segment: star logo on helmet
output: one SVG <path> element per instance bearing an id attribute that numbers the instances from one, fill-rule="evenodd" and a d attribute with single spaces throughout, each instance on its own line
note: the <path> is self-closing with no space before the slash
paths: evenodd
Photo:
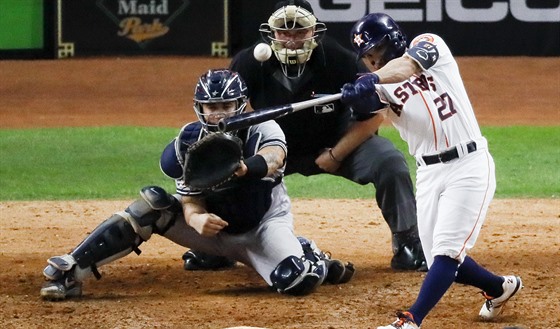
<path id="1" fill-rule="evenodd" d="M 361 34 L 356 34 L 355 33 L 353 42 L 359 47 L 361 46 L 361 44 L 365 43 L 363 39 L 362 38 L 362 34 L 360 33 Z"/>
<path id="2" fill-rule="evenodd" d="M 215 90 L 216 91 L 212 91 L 212 96 L 214 97 L 218 95 L 219 93 L 219 92 Z"/>

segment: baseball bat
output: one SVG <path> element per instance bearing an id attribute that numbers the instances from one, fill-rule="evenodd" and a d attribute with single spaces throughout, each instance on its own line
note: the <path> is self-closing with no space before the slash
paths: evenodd
<path id="1" fill-rule="evenodd" d="M 252 112 L 243 113 L 232 117 L 221 119 L 218 123 L 218 129 L 222 132 L 227 132 L 242 129 L 257 124 L 270 120 L 279 118 L 289 114 L 295 112 L 317 105 L 320 105 L 329 102 L 339 100 L 341 97 L 341 93 L 337 93 L 308 100 L 294 103 L 270 107 L 256 110 Z"/>

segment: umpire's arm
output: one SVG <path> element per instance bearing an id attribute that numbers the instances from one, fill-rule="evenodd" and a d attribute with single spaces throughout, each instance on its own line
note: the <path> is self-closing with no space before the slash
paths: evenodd
<path id="1" fill-rule="evenodd" d="M 327 172 L 333 173 L 339 168 L 344 159 L 360 145 L 372 136 L 376 132 L 383 121 L 385 117 L 381 114 L 378 114 L 368 119 L 360 121 L 354 121 L 350 127 L 336 145 L 329 149 L 324 150 L 317 158 L 315 161 L 318 167 Z"/>

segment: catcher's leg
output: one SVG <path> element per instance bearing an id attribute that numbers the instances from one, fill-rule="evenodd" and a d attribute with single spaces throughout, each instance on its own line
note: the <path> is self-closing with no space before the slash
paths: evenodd
<path id="1" fill-rule="evenodd" d="M 324 282 L 335 284 L 346 283 L 352 278 L 355 272 L 353 264 L 349 263 L 344 264 L 340 261 L 331 259 L 329 255 L 323 252 L 316 246 L 314 242 L 302 237 L 297 237 L 304 251 L 304 255 L 301 259 L 295 256 L 290 256 L 281 261 L 273 271 L 270 276 L 273 288 L 281 293 L 292 295 L 305 295 L 311 293 Z"/>
<path id="2" fill-rule="evenodd" d="M 176 213 L 181 211 L 181 207 L 177 200 L 165 192 L 162 188 L 152 186 L 141 189 L 141 198 L 132 203 L 125 211 L 116 213 L 102 223 L 70 253 L 65 255 L 52 257 L 48 260 L 48 264 L 43 273 L 48 281 L 41 290 L 41 297 L 51 300 L 64 299 L 68 297 L 76 297 L 81 295 L 81 283 L 92 274 L 98 279 L 101 277 L 97 269 L 98 267 L 123 257 L 134 251 L 140 255 L 139 245 L 150 238 L 152 233 L 163 234 L 174 222 Z"/>

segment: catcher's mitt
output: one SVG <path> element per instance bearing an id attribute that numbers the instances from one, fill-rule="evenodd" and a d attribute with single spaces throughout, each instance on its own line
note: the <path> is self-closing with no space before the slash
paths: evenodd
<path id="1" fill-rule="evenodd" d="M 234 173 L 240 167 L 240 162 L 243 158 L 242 149 L 242 141 L 237 137 L 222 133 L 212 133 L 193 144 L 189 146 L 185 154 L 185 160 L 183 177 L 186 185 L 194 189 L 202 190 L 213 189 L 225 183 L 234 177 Z"/>

